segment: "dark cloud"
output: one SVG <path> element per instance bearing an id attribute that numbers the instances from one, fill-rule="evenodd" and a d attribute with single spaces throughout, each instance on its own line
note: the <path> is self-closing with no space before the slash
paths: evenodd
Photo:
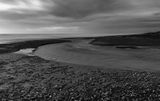
<path id="1" fill-rule="evenodd" d="M 4 29 L 8 30 L 8 27 L 11 27 L 17 31 L 26 29 L 35 32 L 38 30 L 39 32 L 44 30 L 47 34 L 47 30 L 52 31 L 53 28 L 54 32 L 56 28 L 60 29 L 55 31 L 63 30 L 69 32 L 69 30 L 74 31 L 70 29 L 78 28 L 80 32 L 101 34 L 102 33 L 122 33 L 120 32 L 129 33 L 144 31 L 142 32 L 159 29 L 160 25 L 160 0 L 0 0 L 0 29 L 4 28 Z"/>
<path id="2" fill-rule="evenodd" d="M 81 18 L 97 13 L 107 13 L 105 12 L 109 13 L 116 12 L 123 10 L 129 9 L 132 6 L 127 4 L 129 3 L 124 0 L 53 0 L 54 5 L 51 10 L 51 13 L 54 15 L 62 17 L 68 17 L 77 18 Z"/>
<path id="3" fill-rule="evenodd" d="M 20 20 L 34 17 L 37 17 L 39 15 L 27 14 L 21 14 L 13 12 L 1 12 L 0 19 L 10 20 L 11 21 L 16 20 Z"/>

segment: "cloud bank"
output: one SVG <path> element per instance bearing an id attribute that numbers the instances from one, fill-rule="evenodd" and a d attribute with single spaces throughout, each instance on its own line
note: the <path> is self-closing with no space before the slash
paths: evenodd
<path id="1" fill-rule="evenodd" d="M 160 24 L 160 0 L 44 0 L 0 0 L 0 24 L 1 22 L 0 29 L 0 33 L 57 33 L 64 33 L 87 34 L 91 34 L 91 35 L 95 34 L 99 35 L 100 34 L 117 34 L 122 33 L 126 34 L 133 33 L 138 33 L 142 32 L 155 31 L 159 30 Z"/>

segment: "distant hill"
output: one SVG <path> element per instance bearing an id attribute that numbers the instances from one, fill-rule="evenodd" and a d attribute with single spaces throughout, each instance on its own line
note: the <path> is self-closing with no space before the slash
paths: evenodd
<path id="1" fill-rule="evenodd" d="M 160 31 L 158 32 L 152 32 L 143 34 L 129 35 L 121 35 L 113 36 L 99 37 L 94 39 L 94 40 L 90 43 L 94 45 L 109 46 L 117 46 L 122 48 L 129 47 L 136 48 L 138 46 L 160 46 Z"/>

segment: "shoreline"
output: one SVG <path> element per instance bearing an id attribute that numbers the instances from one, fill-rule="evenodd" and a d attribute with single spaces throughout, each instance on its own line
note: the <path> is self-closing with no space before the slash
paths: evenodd
<path id="1" fill-rule="evenodd" d="M 2 44 L 0 44 L 0 54 L 6 53 L 10 53 L 18 51 L 21 49 L 34 48 L 36 49 L 37 48 L 44 45 L 50 44 L 54 44 L 67 42 L 71 42 L 72 41 L 68 40 L 61 38 L 63 39 L 49 39 L 35 40 L 31 40 L 18 42 L 14 42 Z"/>
<path id="2" fill-rule="evenodd" d="M 160 91 L 160 71 L 156 71 L 134 70 L 111 68 L 108 64 L 108 68 L 103 68 L 96 66 L 78 65 L 76 64 L 64 63 L 51 60 L 46 60 L 37 56 L 29 56 L 24 54 L 20 54 L 14 53 L 22 49 L 26 49 L 31 48 L 34 50 L 43 45 L 61 43 L 68 42 L 72 42 L 72 39 L 66 38 L 68 39 L 57 39 L 43 40 L 45 41 L 40 40 L 36 40 L 7 44 L 1 44 L 0 47 L 0 78 L 0 100 L 24 101 L 69 101 L 74 100 L 81 101 L 79 100 L 88 101 L 94 100 L 111 101 L 155 101 L 159 100 L 160 96 L 159 97 Z"/>
<path id="3" fill-rule="evenodd" d="M 160 48 L 160 43 L 159 45 L 160 39 L 160 33 L 159 31 L 157 32 L 153 32 L 141 34 L 122 35 L 120 35 L 105 36 L 87 37 L 77 37 L 65 38 L 47 39 L 39 39 L 25 40 L 24 38 L 24 41 L 14 42 L 4 43 L 0 44 L 0 54 L 7 53 L 15 52 L 21 50 L 19 49 L 35 48 L 35 49 L 41 46 L 51 44 L 63 43 L 68 42 L 72 42 L 72 40 L 87 39 L 92 39 L 92 40 L 89 44 L 101 46 L 115 46 L 116 48 L 123 49 L 137 49 L 150 48 L 148 47 L 155 48 Z"/>
<path id="4" fill-rule="evenodd" d="M 0 100 L 14 100 L 12 101 L 21 100 L 29 100 L 27 101 L 33 100 L 46 101 L 44 100 L 51 101 L 56 100 L 60 101 L 61 100 L 65 101 L 70 100 L 78 100 L 82 99 L 85 101 L 99 99 L 116 101 L 131 100 L 139 100 L 143 99 L 144 100 L 149 99 L 153 101 L 155 97 L 159 95 L 159 90 L 160 72 L 135 71 L 130 70 L 112 69 L 97 68 L 97 67 L 69 64 L 52 61 L 47 60 L 40 58 L 36 56 L 28 56 L 20 54 L 15 54 L 12 53 L 0 55 Z M 147 96 L 150 95 L 150 97 Z"/>

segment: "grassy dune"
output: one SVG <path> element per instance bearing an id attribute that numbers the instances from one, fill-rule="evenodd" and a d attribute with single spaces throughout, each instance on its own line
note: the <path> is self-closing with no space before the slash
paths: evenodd
<path id="1" fill-rule="evenodd" d="M 27 41 L 15 42 L 3 44 L 0 44 L 0 53 L 6 53 L 19 51 L 20 49 L 33 48 L 38 48 L 40 46 L 50 44 L 62 43 L 66 42 L 70 42 L 70 40 L 62 39 L 48 39 L 42 40 L 44 39 L 40 40 L 31 40 Z"/>
<path id="2" fill-rule="evenodd" d="M 124 47 L 129 48 L 129 47 L 132 48 L 138 48 L 138 46 L 144 46 L 155 47 L 159 47 L 160 45 L 160 32 L 150 32 L 152 33 L 148 33 L 136 35 L 121 35 L 115 36 L 99 37 L 94 39 L 91 43 L 91 44 L 105 46 L 118 46 L 120 48 L 126 48 Z"/>

